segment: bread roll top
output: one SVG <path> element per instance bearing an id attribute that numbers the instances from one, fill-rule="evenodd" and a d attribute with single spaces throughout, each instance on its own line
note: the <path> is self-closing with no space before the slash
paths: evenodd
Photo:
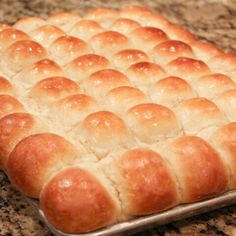
<path id="1" fill-rule="evenodd" d="M 7 169 L 7 173 L 12 182 L 21 192 L 30 197 L 38 198 L 42 187 L 53 172 L 57 171 L 61 168 L 72 163 L 75 160 L 80 157 L 76 149 L 72 144 L 62 137 L 55 134 L 49 133 L 41 133 L 39 134 L 31 135 L 25 138 L 18 143 L 13 150 L 9 156 L 6 168 Z"/>
<path id="2" fill-rule="evenodd" d="M 177 139 L 171 143 L 164 149 L 163 153 L 169 162 L 175 173 L 176 174 L 181 191 L 182 197 L 182 203 L 188 203 L 198 201 L 214 196 L 218 195 L 222 193 L 228 189 L 229 179 L 229 174 L 224 162 L 219 155 L 207 142 L 200 138 L 195 136 L 184 136 Z"/>
<path id="3" fill-rule="evenodd" d="M 111 195 L 98 177 L 97 174 L 78 166 L 72 166 L 61 171 L 51 179 L 44 187 L 40 195 L 40 207 L 46 216 L 50 221 L 52 225 L 63 232 L 72 233 L 82 233 L 91 231 L 108 225 L 114 223 L 117 219 L 118 209 Z"/>

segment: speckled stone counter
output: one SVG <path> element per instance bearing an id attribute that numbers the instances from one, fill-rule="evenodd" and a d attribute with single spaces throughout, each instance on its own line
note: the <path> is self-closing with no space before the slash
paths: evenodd
<path id="1" fill-rule="evenodd" d="M 47 17 L 50 13 L 61 11 L 70 11 L 82 14 L 90 8 L 95 7 L 109 7 L 118 8 L 122 5 L 130 3 L 140 3 L 145 4 L 174 22 L 179 23 L 187 27 L 200 38 L 216 44 L 228 52 L 236 52 L 236 0 L 210 0 L 206 1 L 202 0 L 192 0 L 188 1 L 182 0 L 161 0 L 163 1 L 151 0 L 136 1 L 128 0 L 111 1 L 93 0 L 34 0 L 30 1 L 24 0 L 0 0 L 0 22 L 12 24 L 18 19 L 27 15 L 34 15 L 43 17 Z M 12 187 L 4 173 L 0 171 L 0 236 L 48 236 L 52 235 L 43 223 L 39 219 L 33 210 L 21 195 Z M 212 212 L 187 219 L 149 230 L 134 235 L 137 236 L 158 236 L 162 235 L 169 236 L 186 235 L 184 236 L 223 235 L 236 235 L 236 205 L 223 208 Z"/>

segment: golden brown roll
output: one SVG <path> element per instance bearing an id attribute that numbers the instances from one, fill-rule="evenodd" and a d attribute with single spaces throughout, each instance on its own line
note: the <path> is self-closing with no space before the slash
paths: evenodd
<path id="1" fill-rule="evenodd" d="M 122 209 L 126 215 L 130 215 L 133 216 L 150 214 L 159 212 L 174 206 L 178 204 L 180 200 L 179 192 L 175 177 L 173 172 L 166 161 L 157 153 L 147 148 L 136 148 L 125 152 L 115 161 L 112 166 L 110 164 L 104 167 L 107 169 L 108 175 L 112 178 L 119 193 Z"/>
<path id="2" fill-rule="evenodd" d="M 18 41 L 25 40 L 27 40 L 31 38 L 25 33 L 23 31 L 12 28 L 6 28 L 0 32 L 0 53 L 1 53 L 9 46 L 14 43 Z"/>
<path id="3" fill-rule="evenodd" d="M 216 130 L 216 132 L 212 134 L 212 135 L 208 141 L 209 141 L 220 154 L 223 159 L 224 157 L 224 160 L 230 171 L 230 188 L 235 190 L 236 186 L 236 123 L 234 122 L 225 125 Z"/>
<path id="4" fill-rule="evenodd" d="M 22 112 L 24 111 L 24 107 L 23 106 L 15 97 L 8 95 L 0 95 L 0 118 L 1 118 L 9 114 L 17 112 Z"/>
<path id="5" fill-rule="evenodd" d="M 53 104 L 52 105 L 54 117 L 56 113 L 57 114 L 59 122 L 64 125 L 72 127 L 73 126 L 82 120 L 88 115 L 99 110 L 101 108 L 100 107 L 96 100 L 89 96 L 85 94 L 74 94 L 76 95 L 71 95 L 64 98 L 60 99 Z"/>
<path id="6" fill-rule="evenodd" d="M 187 135 L 197 135 L 204 138 L 209 137 L 212 132 L 219 127 L 227 123 L 227 120 L 224 115 L 216 105 L 216 104 L 209 100 L 201 97 L 193 98 L 184 101 L 177 106 L 176 110 L 176 114 L 182 124 L 184 131 Z"/>
<path id="7" fill-rule="evenodd" d="M 214 99 L 215 102 L 218 106 L 224 113 L 228 119 L 229 121 L 234 122 L 236 121 L 236 89 L 232 89 L 224 92 L 218 96 L 218 97 Z"/>
<path id="8" fill-rule="evenodd" d="M 149 100 L 145 94 L 142 91 L 137 88 L 128 86 L 123 86 L 112 89 L 108 92 L 104 98 L 104 102 L 103 103 L 105 107 L 114 112 L 120 115 L 122 115 L 127 112 L 130 108 L 141 103 L 145 103 Z"/>
<path id="9" fill-rule="evenodd" d="M 24 68 L 24 67 L 36 62 L 37 61 L 44 59 L 48 57 L 48 55 L 46 51 L 41 45 L 34 41 L 28 40 L 22 40 L 14 43 L 9 46 L 4 52 L 2 56 L 1 65 L 1 67 L 6 74 L 10 76 L 14 75 L 15 74 Z"/>
<path id="10" fill-rule="evenodd" d="M 61 171 L 51 179 L 44 187 L 40 195 L 40 207 L 43 211 L 46 217 L 54 227 L 63 232 L 70 233 L 82 233 L 91 231 L 111 224 L 117 222 L 118 209 L 117 204 L 111 194 L 111 192 L 104 184 L 104 177 L 98 176 L 97 171 L 92 172 L 84 168 L 77 166 L 69 167 Z"/>
<path id="11" fill-rule="evenodd" d="M 229 175 L 228 170 L 225 165 L 223 161 L 219 155 L 207 142 L 200 138 L 195 136 L 184 136 L 177 139 L 168 145 L 163 152 L 163 153 L 169 162 L 177 178 L 179 185 L 183 204 L 184 203 L 189 203 L 202 200 L 221 194 L 228 189 L 229 179 Z"/>
<path id="12" fill-rule="evenodd" d="M 107 27 L 115 20 L 119 17 L 119 15 L 118 11 L 114 9 L 104 8 L 95 8 L 90 10 L 85 14 L 84 18 L 87 19 L 93 20 L 99 22 L 102 26 L 106 28 Z"/>
<path id="13" fill-rule="evenodd" d="M 152 11 L 144 6 L 140 5 L 130 5 L 123 8 L 122 8 L 120 12 L 120 16 L 123 17 L 134 20 L 138 22 L 144 26 L 148 26 L 155 27 L 159 28 L 165 31 L 166 30 L 168 25 L 170 24 L 168 20 L 162 16 L 157 14 L 157 13 L 152 12 Z"/>
<path id="14" fill-rule="evenodd" d="M 84 41 L 75 37 L 69 36 L 62 36 L 55 40 L 51 45 L 49 49 L 49 51 L 52 57 L 58 64 L 63 65 L 67 64 L 68 63 L 78 57 L 87 54 L 92 53 L 92 51 L 88 44 Z"/>
<path id="15" fill-rule="evenodd" d="M 193 53 L 192 49 L 188 44 L 181 41 L 175 40 L 168 40 L 164 42 L 157 45 L 153 48 L 152 53 L 154 57 L 155 62 L 162 65 L 166 65 L 167 64 L 171 61 L 178 58 L 179 57 L 185 57 L 194 58 L 195 56 Z"/>
<path id="16" fill-rule="evenodd" d="M 208 61 L 213 57 L 219 55 L 223 53 L 223 50 L 219 48 L 214 45 L 207 42 L 197 41 L 191 42 L 191 46 L 197 58 L 204 61 Z"/>
<path id="17" fill-rule="evenodd" d="M 155 145 L 159 145 L 173 138 L 182 134 L 182 129 L 175 115 L 171 110 L 164 106 L 158 104 L 152 103 L 143 104 L 137 105 L 133 107 L 127 112 L 126 119 L 128 125 L 130 129 L 138 140 L 139 140 L 143 143 L 151 145 L 151 144 Z"/>
<path id="18" fill-rule="evenodd" d="M 87 77 L 91 74 L 97 71 L 108 68 L 110 67 L 110 63 L 109 60 L 102 56 L 95 54 L 88 54 L 79 57 L 75 59 L 71 62 L 66 65 L 64 69 L 65 69 L 66 74 L 71 78 L 79 82 L 86 78 Z"/>
<path id="19" fill-rule="evenodd" d="M 211 58 L 210 62 L 209 60 L 209 65 L 212 70 L 218 72 L 229 72 L 235 69 L 236 69 L 236 54 L 224 53 L 217 55 Z"/>
<path id="20" fill-rule="evenodd" d="M 140 27 L 132 31 L 129 36 L 130 36 L 131 40 L 135 47 L 139 48 L 143 48 L 143 50 L 148 51 L 149 51 L 155 46 L 160 43 L 165 41 L 169 39 L 168 38 L 165 32 L 160 29 L 154 27 L 146 26 L 144 27 Z"/>
<path id="21" fill-rule="evenodd" d="M 105 69 L 96 72 L 92 74 L 87 78 L 84 80 L 82 85 L 85 90 L 85 92 L 91 96 L 96 98 L 97 99 L 101 99 L 109 90 L 122 86 L 129 86 L 130 82 L 128 78 L 122 73 L 117 70 L 111 69 Z"/>
<path id="22" fill-rule="evenodd" d="M 60 76 L 65 76 L 63 71 L 61 67 L 53 61 L 48 59 L 44 59 L 36 62 L 27 66 L 17 74 L 13 77 L 15 83 L 22 85 L 27 88 L 31 87 L 35 84 L 41 80 L 49 77 Z"/>
<path id="23" fill-rule="evenodd" d="M 37 120 L 34 116 L 28 113 L 14 113 L 7 115 L 0 119 L 0 167 L 4 168 L 5 170 L 7 163 L 7 162 L 9 155 L 19 141 L 28 136 L 35 133 L 40 133 L 43 129 L 46 130 L 46 127 L 43 127 Z"/>
<path id="24" fill-rule="evenodd" d="M 37 28 L 47 24 L 47 22 L 43 19 L 38 17 L 26 16 L 28 17 L 24 17 L 17 21 L 13 26 L 15 28 L 19 30 L 21 30 L 27 33 L 28 33 Z"/>
<path id="25" fill-rule="evenodd" d="M 65 77 L 62 77 L 57 76 L 53 77 L 50 77 L 42 80 L 35 84 L 31 90 L 29 96 L 30 97 L 34 99 L 40 104 L 40 103 L 44 104 L 48 104 L 53 102 L 69 95 L 75 94 L 79 92 L 79 85 L 73 81 Z"/>
<path id="26" fill-rule="evenodd" d="M 171 77 L 166 77 L 158 81 L 150 88 L 149 92 L 153 102 L 166 106 L 170 108 L 174 108 L 177 105 L 183 101 L 197 96 L 190 84 L 186 81 L 178 77 L 170 76 Z"/>
<path id="27" fill-rule="evenodd" d="M 122 69 L 126 69 L 131 65 L 139 62 L 148 61 L 149 59 L 148 55 L 144 52 L 140 50 L 134 49 L 128 49 L 117 52 L 113 57 L 113 62 L 116 68 Z"/>
<path id="28" fill-rule="evenodd" d="M 32 38 L 39 43 L 45 47 L 49 47 L 53 41 L 54 41 L 58 38 L 62 36 L 67 35 L 61 29 L 55 26 L 51 25 L 44 25 L 35 29 L 29 33 Z"/>
<path id="29" fill-rule="evenodd" d="M 8 175 L 12 182 L 20 191 L 26 195 L 31 197 L 38 198 L 41 190 L 46 181 L 53 172 L 58 170 L 66 165 L 68 165 L 78 158 L 80 158 L 79 154 L 72 144 L 62 137 L 55 134 L 49 133 L 41 133 L 37 134 L 31 135 L 21 140 L 15 147 L 9 156 L 6 168 Z"/>
<path id="30" fill-rule="evenodd" d="M 118 19 L 114 21 L 110 27 L 111 30 L 114 31 L 118 31 L 118 32 L 126 35 L 127 34 L 133 30 L 141 26 L 138 22 L 131 19 L 125 18 L 118 18 Z"/>
<path id="31" fill-rule="evenodd" d="M 180 57 L 174 60 L 169 63 L 168 64 L 166 68 L 169 74 L 177 76 L 187 80 L 189 82 L 196 78 L 210 73 L 210 69 L 208 67 L 203 61 L 189 58 L 185 57 Z"/>
<path id="32" fill-rule="evenodd" d="M 120 149 L 130 147 L 133 143 L 130 133 L 124 121 L 119 117 L 113 113 L 108 111 L 99 111 L 89 115 L 79 124 L 77 129 L 75 133 L 76 138 L 80 140 L 85 146 L 88 150 L 94 153 L 99 159 L 103 158 L 112 151 L 113 152 Z"/>
<path id="33" fill-rule="evenodd" d="M 72 28 L 69 33 L 71 35 L 75 37 L 80 38 L 86 41 L 92 37 L 93 36 L 104 31 L 103 27 L 96 21 L 87 19 L 83 19 L 83 20 L 78 21 Z"/>
<path id="34" fill-rule="evenodd" d="M 14 89 L 11 83 L 5 78 L 1 76 L 0 77 L 0 94 L 11 95 L 13 95 L 14 91 Z"/>
<path id="35" fill-rule="evenodd" d="M 114 31 L 104 31 L 93 36 L 90 40 L 91 45 L 95 53 L 103 55 L 109 58 L 111 57 L 111 53 L 113 54 L 119 51 L 130 48 L 132 46 L 131 45 L 128 38 L 124 35 L 118 32 Z"/>
<path id="36" fill-rule="evenodd" d="M 195 42 L 196 38 L 189 30 L 185 28 L 180 25 L 176 24 L 169 24 L 166 29 L 167 35 L 168 35 L 170 39 L 176 40 L 180 40 L 186 43 L 192 44 L 190 43 Z"/>
<path id="37" fill-rule="evenodd" d="M 140 62 L 130 66 L 127 70 L 127 75 L 128 77 L 131 81 L 133 83 L 143 91 L 146 92 L 150 86 L 154 84 L 157 81 L 166 76 L 166 72 L 165 71 L 162 67 L 157 64 L 149 62 Z"/>
<path id="38" fill-rule="evenodd" d="M 57 12 L 59 13 L 55 13 L 50 16 L 49 17 L 47 20 L 48 23 L 56 26 L 62 29 L 63 31 L 68 32 L 77 21 L 81 20 L 81 17 L 78 15 L 74 13 L 68 12 Z"/>
<path id="39" fill-rule="evenodd" d="M 209 99 L 213 99 L 217 96 L 225 91 L 232 89 L 236 89 L 236 85 L 231 78 L 223 74 L 217 73 L 213 74 L 209 74 L 201 77 L 195 80 L 194 81 L 194 87 L 197 92 L 199 96 L 208 98 Z"/>

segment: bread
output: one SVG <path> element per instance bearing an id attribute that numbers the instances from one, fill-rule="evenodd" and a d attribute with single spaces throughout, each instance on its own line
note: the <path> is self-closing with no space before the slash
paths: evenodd
<path id="1" fill-rule="evenodd" d="M 0 24 L 0 166 L 6 173 L 14 186 L 21 192 L 29 197 L 38 199 L 40 207 L 48 221 L 58 230 L 64 233 L 88 233 L 119 222 L 124 222 L 137 217 L 160 212 L 184 203 L 191 203 L 218 196 L 229 190 L 236 189 L 236 95 L 235 76 L 236 72 L 235 55 L 227 53 L 213 45 L 199 40 L 188 30 L 171 22 L 143 6 L 135 5 L 123 7 L 119 10 L 98 8 L 90 11 L 82 17 L 75 13 L 63 12 L 53 14 L 47 19 L 28 17 L 21 19 L 12 26 Z"/>

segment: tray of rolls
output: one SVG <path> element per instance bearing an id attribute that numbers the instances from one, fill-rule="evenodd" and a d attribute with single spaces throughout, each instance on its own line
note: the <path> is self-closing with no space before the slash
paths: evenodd
<path id="1" fill-rule="evenodd" d="M 37 17 L 24 17 L 11 26 L 0 23 L 0 165 L 14 186 L 31 201 L 53 232 L 59 235 L 109 235 L 142 228 L 155 224 L 161 224 L 203 212 L 236 202 L 236 54 L 230 54 L 209 43 L 201 41 L 188 30 L 171 22 L 143 6 L 135 5 L 116 9 L 97 8 L 89 11 L 83 16 L 68 12 L 56 13 L 45 19 Z"/>

